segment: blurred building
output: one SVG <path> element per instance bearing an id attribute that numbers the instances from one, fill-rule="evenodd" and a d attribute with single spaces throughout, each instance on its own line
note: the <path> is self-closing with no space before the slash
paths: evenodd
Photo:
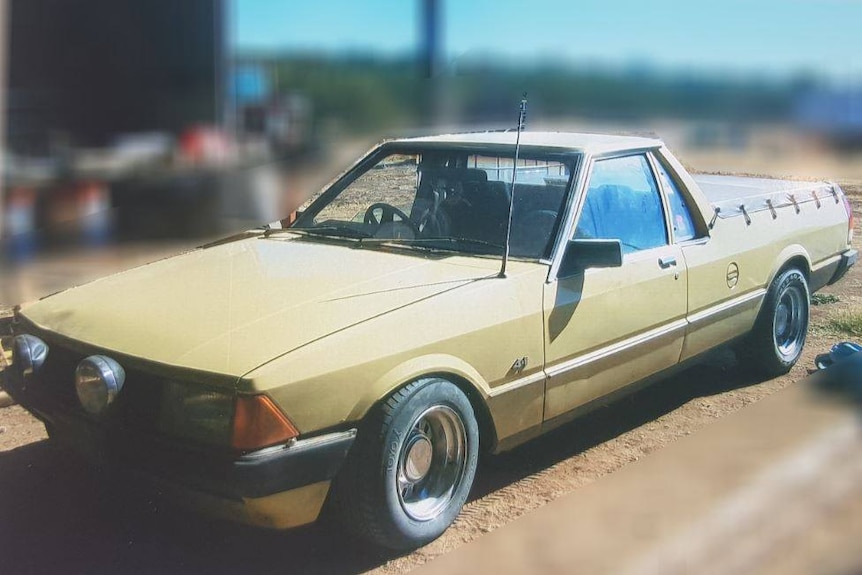
<path id="1" fill-rule="evenodd" d="M 14 154 L 45 156 L 58 146 L 93 147 L 108 145 L 117 134 L 162 131 L 176 133 L 194 123 L 214 124 L 221 120 L 222 67 L 226 57 L 224 1 L 220 0 L 9 0 L 8 29 L 8 107 L 7 148 Z"/>
<path id="2" fill-rule="evenodd" d="M 229 0 L 5 0 L 7 61 L 6 114 L 3 187 L 0 196 L 0 237 L 7 238 L 13 260 L 27 259 L 45 243 L 105 243 L 121 229 L 127 237 L 140 237 L 143 225 L 159 228 L 158 233 L 217 234 L 221 220 L 268 221 L 276 214 L 272 198 L 250 190 L 259 175 L 248 170 L 248 156 L 240 156 L 233 128 L 229 28 Z"/>

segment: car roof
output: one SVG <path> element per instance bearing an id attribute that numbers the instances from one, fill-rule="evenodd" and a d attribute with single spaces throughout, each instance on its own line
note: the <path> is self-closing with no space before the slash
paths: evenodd
<path id="1" fill-rule="evenodd" d="M 596 154 L 631 150 L 657 148 L 663 145 L 660 139 L 619 135 L 582 133 L 525 131 L 521 133 L 520 144 L 525 147 L 550 148 L 569 151 Z M 513 131 L 479 132 L 439 135 L 395 140 L 394 143 L 447 145 L 445 144 L 497 147 L 514 146 L 516 142 L 517 132 Z"/>

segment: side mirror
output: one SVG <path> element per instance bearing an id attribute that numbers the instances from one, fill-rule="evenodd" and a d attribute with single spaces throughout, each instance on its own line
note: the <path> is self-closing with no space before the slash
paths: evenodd
<path id="1" fill-rule="evenodd" d="M 578 274 L 589 268 L 606 268 L 622 266 L 622 246 L 620 240 L 594 239 L 575 239 L 568 242 L 558 273 L 558 278 L 567 278 Z"/>

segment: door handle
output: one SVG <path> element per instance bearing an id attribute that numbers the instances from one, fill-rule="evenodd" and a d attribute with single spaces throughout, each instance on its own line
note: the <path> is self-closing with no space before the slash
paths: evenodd
<path id="1" fill-rule="evenodd" d="M 677 259 L 673 256 L 669 256 L 665 257 L 659 258 L 659 264 L 662 269 L 666 269 L 677 266 Z"/>

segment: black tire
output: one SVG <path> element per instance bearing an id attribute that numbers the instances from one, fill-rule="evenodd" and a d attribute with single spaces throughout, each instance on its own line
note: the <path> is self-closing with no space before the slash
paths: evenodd
<path id="1" fill-rule="evenodd" d="M 809 317 L 810 296 L 807 281 L 804 274 L 796 268 L 791 268 L 782 272 L 771 284 L 752 332 L 737 350 L 740 359 L 746 366 L 759 375 L 771 378 L 785 374 L 791 370 L 801 356 L 807 336 Z"/>
<path id="2" fill-rule="evenodd" d="M 437 538 L 448 528 L 458 515 L 468 495 L 474 479 L 478 457 L 479 433 L 473 409 L 465 394 L 453 383 L 439 378 L 417 380 L 398 390 L 369 414 L 343 467 L 333 485 L 333 506 L 346 528 L 354 535 L 382 547 L 400 551 L 417 548 Z"/>

